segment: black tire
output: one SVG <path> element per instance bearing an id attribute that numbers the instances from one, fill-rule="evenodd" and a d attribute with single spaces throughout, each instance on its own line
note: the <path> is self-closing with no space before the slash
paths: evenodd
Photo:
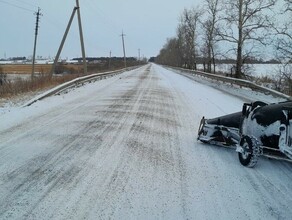
<path id="1" fill-rule="evenodd" d="M 255 138 L 252 138 L 248 136 L 243 136 L 240 142 L 241 147 L 243 148 L 243 152 L 239 152 L 238 155 L 240 163 L 244 166 L 252 168 L 253 167 L 257 164 L 259 153 L 259 145 L 256 140 Z"/>

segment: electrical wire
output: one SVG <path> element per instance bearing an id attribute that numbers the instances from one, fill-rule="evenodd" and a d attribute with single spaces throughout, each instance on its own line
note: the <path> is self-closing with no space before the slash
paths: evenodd
<path id="1" fill-rule="evenodd" d="M 49 24 L 55 28 L 58 32 L 58 33 L 63 34 L 67 25 L 66 22 L 58 21 L 52 15 L 48 14 L 43 18 L 43 22 L 45 22 Z M 73 24 L 72 25 L 69 32 L 67 37 L 67 41 L 70 39 L 75 41 L 79 41 L 80 35 L 79 37 L 79 32 L 75 25 Z M 89 44 L 92 49 L 95 45 L 92 43 L 90 41 L 86 36 L 83 36 L 86 41 L 87 46 Z M 74 23 L 78 22 L 77 21 L 77 14 L 76 14 L 73 22 Z M 72 8 L 73 10 L 73 7 Z M 69 20 L 69 17 L 68 18 Z"/>
<path id="2" fill-rule="evenodd" d="M 36 12 L 32 10 L 31 9 L 25 8 L 21 6 L 16 5 L 12 3 L 7 2 L 3 0 L 0 0 L 0 2 L 14 7 L 27 11 L 32 12 Z"/>
<path id="3" fill-rule="evenodd" d="M 109 34 L 113 35 L 114 34 L 118 35 L 117 36 L 117 40 L 120 33 L 117 33 L 118 30 L 122 30 L 117 23 L 112 20 L 108 15 L 101 10 L 101 8 L 96 5 L 95 2 L 89 0 L 86 2 L 90 4 L 86 4 L 82 5 L 82 8 L 85 8 L 88 13 L 94 18 L 96 16 L 106 24 L 105 28 Z M 22 0 L 10 0 L 15 2 L 12 3 L 5 0 L 0 0 L 0 3 L 3 3 L 22 10 L 30 12 L 36 12 L 33 10 L 26 7 L 21 6 L 24 5 L 32 7 L 37 7 L 36 5 L 26 2 Z M 60 21 L 56 21 L 53 17 L 47 15 L 42 19 L 47 22 L 54 26 L 58 30 L 63 32 L 64 30 L 63 24 L 60 24 Z M 91 46 L 89 47 L 93 48 L 96 47 L 100 49 L 106 50 L 107 49 L 100 45 L 99 46 L 95 45 L 96 44 L 92 42 L 92 39 L 89 39 L 85 34 L 84 37 L 86 40 L 86 44 Z M 70 30 L 71 34 L 70 34 L 73 38 L 77 40 L 79 38 L 79 34 L 75 28 L 70 28 L 73 30 Z M 127 43 L 130 44 L 130 42 Z"/>
<path id="4" fill-rule="evenodd" d="M 88 0 L 87 0 L 87 4 L 84 4 L 83 8 L 84 8 L 91 13 L 86 13 L 88 14 L 96 16 L 101 20 L 103 24 L 107 24 L 103 26 L 103 31 L 105 31 L 112 35 L 113 34 L 117 35 L 117 39 L 120 35 L 123 28 L 122 28 L 120 24 L 117 23 L 106 14 L 108 13 L 103 12 L 101 8 L 98 6 L 96 1 Z M 132 38 L 131 40 L 131 37 L 127 36 L 126 39 L 128 47 L 129 48 L 133 50 L 136 50 L 133 48 L 136 48 L 133 43 L 134 42 Z M 87 43 L 89 40 L 90 39 L 87 39 Z"/>
<path id="5" fill-rule="evenodd" d="M 43 19 L 43 22 L 46 22 L 53 26 L 56 30 L 58 30 L 59 33 L 63 34 L 66 28 L 66 24 L 64 23 L 60 23 L 60 22 L 55 20 L 55 18 L 47 16 L 46 15 Z M 69 36 L 70 34 L 71 38 L 73 38 L 77 40 L 78 38 L 79 40 L 79 34 L 77 30 L 76 31 L 74 27 L 73 29 L 71 25 Z"/>
<path id="6" fill-rule="evenodd" d="M 105 30 L 103 28 L 103 32 L 106 32 L 111 35 L 111 36 L 116 34 L 118 37 L 117 30 L 117 29 L 113 27 L 113 23 L 109 24 L 109 21 L 104 17 L 106 16 L 101 16 L 100 13 L 98 13 L 96 12 L 98 7 L 95 6 L 97 5 L 94 5 L 87 1 L 87 4 L 81 5 L 82 15 L 83 15 L 82 17 L 86 16 L 92 18 L 89 20 L 96 20 L 98 16 L 98 21 L 102 20 L 103 23 L 108 25 L 104 26 Z M 87 36 L 85 32 L 84 37 L 85 41 L 86 39 L 86 45 L 90 45 L 91 48 L 95 48 L 98 50 L 103 50 L 105 51 L 110 49 L 103 47 L 105 46 L 97 45 L 96 44 L 96 43 L 92 41 L 92 39 Z"/>
<path id="7" fill-rule="evenodd" d="M 95 4 L 98 4 L 94 1 L 88 1 L 88 4 L 92 6 L 85 5 L 86 9 L 87 7 L 94 13 L 92 14 L 96 15 L 103 20 L 103 22 L 107 24 L 107 26 L 112 28 L 112 29 L 116 31 L 117 30 L 121 29 L 121 25 L 117 23 L 107 16 L 107 14 L 102 11 L 100 7 Z"/>
<path id="8" fill-rule="evenodd" d="M 38 8 L 38 6 L 24 1 L 22 0 L 12 0 L 13 1 L 17 1 L 18 2 L 29 6 Z M 11 1 L 11 0 L 10 0 L 10 1 Z"/>

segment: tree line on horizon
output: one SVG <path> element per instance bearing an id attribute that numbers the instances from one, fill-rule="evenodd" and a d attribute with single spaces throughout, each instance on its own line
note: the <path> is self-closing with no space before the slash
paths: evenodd
<path id="1" fill-rule="evenodd" d="M 205 0 L 201 7 L 185 8 L 180 15 L 179 21 L 176 30 L 176 36 L 167 39 L 165 44 L 155 59 L 156 63 L 167 65 L 187 68 L 197 70 L 197 63 L 203 63 L 205 72 L 216 73 L 216 65 L 218 61 L 226 59 L 235 60 L 234 69 L 234 78 L 245 78 L 245 65 L 252 60 L 262 60 L 262 56 L 261 52 L 262 48 L 272 47 L 273 56 L 272 60 L 284 65 L 279 72 L 292 82 L 292 70 L 291 66 L 292 62 L 292 0 Z"/>

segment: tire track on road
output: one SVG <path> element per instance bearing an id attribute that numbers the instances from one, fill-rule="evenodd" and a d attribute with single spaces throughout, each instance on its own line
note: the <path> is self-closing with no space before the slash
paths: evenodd
<path id="1" fill-rule="evenodd" d="M 125 124 L 127 120 L 126 116 L 131 110 L 132 105 L 122 105 L 126 102 L 131 102 L 131 99 L 116 98 L 111 101 L 113 102 L 109 104 L 108 108 L 124 107 L 122 114 L 121 112 L 114 114 L 110 111 L 98 116 L 109 120 L 101 122 L 100 119 L 92 121 L 84 127 L 81 127 L 77 133 L 82 134 L 87 134 L 93 129 L 99 131 L 94 136 L 93 140 L 88 139 L 85 135 L 74 135 L 67 137 L 61 137 L 53 138 L 54 142 L 53 145 L 61 145 L 46 155 L 37 157 L 30 160 L 17 169 L 1 177 L 1 183 L 5 186 L 6 192 L 9 192 L 6 197 L 2 197 L 6 203 L 0 203 L 0 210 L 7 210 L 13 204 L 14 207 L 19 207 L 19 211 L 25 208 L 23 204 L 26 203 L 26 198 L 23 199 L 24 202 L 19 202 L 23 196 L 22 192 L 32 193 L 32 191 L 40 191 L 41 196 L 37 196 L 41 198 L 34 202 L 36 204 L 27 204 L 28 206 L 32 206 L 31 212 L 43 198 L 46 198 L 51 191 L 62 188 L 64 184 L 68 186 L 68 180 L 70 183 L 74 179 L 75 182 L 79 182 L 84 176 L 84 172 L 80 175 L 82 168 L 81 168 L 92 155 L 101 145 L 110 146 L 116 141 L 113 137 L 109 140 L 104 140 L 108 143 L 104 144 L 101 138 L 113 131 L 119 131 Z M 76 114 L 76 110 L 83 106 L 84 103 L 68 112 L 68 111 L 50 121 L 42 126 L 47 126 L 51 123 L 56 122 L 63 116 L 72 113 Z M 137 86 L 133 88 L 133 90 L 128 91 L 121 97 L 130 97 L 135 99 L 135 93 L 139 94 Z M 79 166 L 75 166 L 73 163 L 78 155 L 84 156 L 85 152 L 84 151 L 89 149 L 89 151 Z M 85 150 L 82 146 L 85 143 L 88 145 Z M 93 101 L 94 97 L 90 100 L 85 102 L 85 104 Z M 46 185 L 46 190 L 42 190 L 40 189 Z M 122 117 L 125 120 L 117 123 Z M 95 143 L 97 139 L 101 143 Z M 140 84 L 142 79 L 137 83 Z M 29 132 L 35 133 L 33 130 Z M 57 169 L 61 167 L 63 169 Z"/>

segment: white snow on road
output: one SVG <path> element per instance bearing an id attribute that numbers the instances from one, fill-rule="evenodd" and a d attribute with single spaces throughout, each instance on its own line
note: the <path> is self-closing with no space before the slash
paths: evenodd
<path id="1" fill-rule="evenodd" d="M 0 115 L 0 219 L 292 219 L 292 167 L 290 163 L 261 158 L 256 168 L 252 169 L 240 166 L 235 150 L 202 144 L 195 139 L 201 117 L 205 115 L 209 118 L 242 110 L 243 100 L 189 79 L 156 65 L 152 64 L 116 76 L 77 88 L 65 94 L 57 95 L 38 102 L 29 107 L 11 109 Z"/>

